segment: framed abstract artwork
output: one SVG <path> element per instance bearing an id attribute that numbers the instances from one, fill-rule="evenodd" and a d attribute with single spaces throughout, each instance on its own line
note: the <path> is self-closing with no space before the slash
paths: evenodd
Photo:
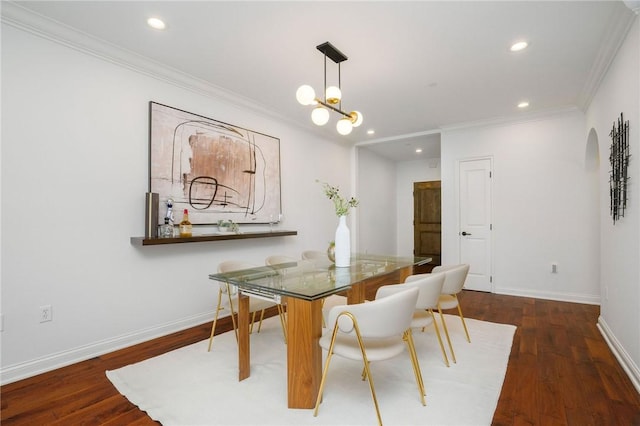
<path id="1" fill-rule="evenodd" d="M 189 219 L 194 224 L 214 224 L 221 220 L 231 220 L 236 223 L 266 223 L 278 221 L 281 214 L 280 171 L 280 142 L 277 138 L 154 102 L 150 102 L 149 183 L 149 192 L 159 193 L 159 223 L 163 222 L 166 212 L 167 201 L 171 199 L 176 222 L 180 220 L 183 208 L 189 209 Z"/>

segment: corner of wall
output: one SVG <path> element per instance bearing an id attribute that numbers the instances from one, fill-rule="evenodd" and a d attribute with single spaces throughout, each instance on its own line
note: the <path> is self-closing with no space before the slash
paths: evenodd
<path id="1" fill-rule="evenodd" d="M 612 331 L 607 324 L 603 317 L 599 317 L 597 326 L 606 342 L 623 369 L 627 374 L 636 390 L 640 393 L 640 368 L 634 363 L 632 359 L 621 344 L 616 338 Z"/>

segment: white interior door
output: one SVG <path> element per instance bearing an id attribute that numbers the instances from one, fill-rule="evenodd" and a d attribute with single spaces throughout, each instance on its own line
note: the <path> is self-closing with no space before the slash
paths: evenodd
<path id="1" fill-rule="evenodd" d="M 470 265 L 470 269 L 465 285 L 466 289 L 492 292 L 491 264 L 492 254 L 491 231 L 492 227 L 491 218 L 491 168 L 492 164 L 490 157 L 481 159 L 465 160 L 459 162 L 459 208 L 460 226 L 459 230 L 460 258 L 460 263 L 466 263 Z"/>

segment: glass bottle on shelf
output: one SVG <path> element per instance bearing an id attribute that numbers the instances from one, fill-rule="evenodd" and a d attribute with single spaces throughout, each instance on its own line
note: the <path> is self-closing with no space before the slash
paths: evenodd
<path id="1" fill-rule="evenodd" d="M 166 219 L 169 219 L 169 221 L 172 226 L 174 225 L 173 208 L 173 200 L 169 197 L 166 202 L 167 208 L 165 216 Z"/>
<path id="2" fill-rule="evenodd" d="M 183 214 L 183 218 L 179 225 L 179 233 L 181 238 L 185 238 L 193 236 L 192 235 L 192 225 L 190 221 L 189 220 L 188 213 L 188 209 L 184 209 Z"/>
<path id="3" fill-rule="evenodd" d="M 173 238 L 174 231 L 173 227 L 169 222 L 169 218 L 165 216 L 164 220 L 164 224 L 160 226 L 160 238 Z"/>

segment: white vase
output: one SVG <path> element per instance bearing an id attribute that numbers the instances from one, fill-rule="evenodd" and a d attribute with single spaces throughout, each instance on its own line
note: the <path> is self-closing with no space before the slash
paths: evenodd
<path id="1" fill-rule="evenodd" d="M 339 216 L 339 223 L 335 235 L 335 263 L 336 267 L 346 267 L 350 266 L 350 232 L 346 222 L 346 216 Z"/>

